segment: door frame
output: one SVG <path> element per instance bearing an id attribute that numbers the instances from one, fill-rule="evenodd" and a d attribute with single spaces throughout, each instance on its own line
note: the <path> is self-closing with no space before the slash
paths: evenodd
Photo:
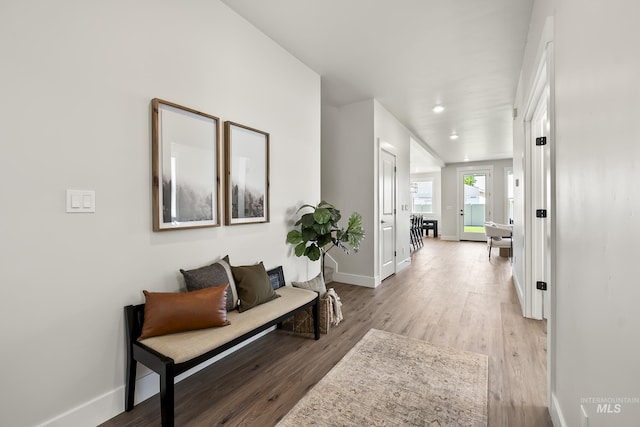
<path id="1" fill-rule="evenodd" d="M 543 319 L 542 305 L 546 298 L 548 302 L 547 319 L 552 317 L 553 303 L 555 296 L 555 274 L 554 270 L 555 250 L 555 139 L 552 76 L 551 72 L 552 44 L 545 45 L 544 53 L 540 59 L 536 75 L 526 104 L 526 109 L 523 119 L 525 140 L 524 179 L 525 183 L 524 200 L 524 244 L 525 282 L 522 305 L 523 315 L 528 318 Z M 548 261 L 548 291 L 541 291 L 536 288 L 536 281 L 541 279 L 535 277 L 534 267 L 539 261 L 539 254 L 534 253 L 533 237 L 536 226 L 535 221 L 539 220 L 535 214 L 537 197 L 534 193 L 535 189 L 534 181 L 539 179 L 538 172 L 534 170 L 534 150 L 538 149 L 532 135 L 532 122 L 535 118 L 539 101 L 546 96 L 546 105 L 547 121 L 550 126 L 547 145 L 549 152 L 549 170 L 547 218 L 550 235 L 549 244 L 549 252 L 543 255 Z"/>
<path id="2" fill-rule="evenodd" d="M 378 264 L 379 268 L 377 274 L 376 286 L 388 277 L 396 274 L 398 269 L 397 264 L 397 238 L 398 234 L 397 223 L 397 205 L 398 183 L 396 170 L 397 164 L 397 156 L 395 148 L 391 144 L 381 141 L 378 137 L 378 199 L 377 216 L 378 222 L 377 226 L 378 242 L 377 247 L 378 257 Z M 382 167 L 383 152 L 388 155 L 392 156 L 394 160 L 393 187 L 393 217 L 392 221 L 393 227 L 393 235 L 392 239 L 393 247 L 393 271 L 384 277 L 383 268 L 383 260 L 384 254 L 383 247 L 382 218 L 383 194 L 384 189 L 382 183 L 382 178 L 383 174 Z"/>
<path id="3" fill-rule="evenodd" d="M 457 193 L 457 209 L 456 214 L 458 218 L 457 225 L 457 236 L 459 240 L 486 241 L 486 235 L 475 232 L 480 236 L 469 236 L 464 234 L 464 217 L 460 213 L 464 208 L 464 190 L 463 179 L 464 175 L 475 172 L 483 173 L 487 173 L 485 204 L 485 222 L 493 219 L 493 177 L 494 169 L 493 165 L 473 165 L 475 166 L 456 167 L 457 175 L 456 183 Z"/>
<path id="4" fill-rule="evenodd" d="M 535 286 L 531 281 L 531 260 L 530 256 L 531 236 L 531 222 L 535 220 L 534 207 L 532 203 L 531 172 L 531 145 L 536 143 L 531 141 L 530 120 L 538 100 L 543 91 L 548 90 L 547 109 L 548 121 L 550 125 L 548 142 L 550 175 L 549 180 L 549 201 L 548 214 L 550 231 L 549 252 L 549 276 L 550 284 L 547 291 L 549 304 L 547 323 L 547 394 L 549 411 L 554 424 L 560 421 L 559 406 L 556 395 L 556 354 L 557 350 L 556 333 L 556 286 L 557 288 L 555 265 L 557 261 L 556 238 L 556 165 L 555 161 L 556 151 L 555 91 L 554 56 L 554 24 L 553 17 L 548 17 L 545 22 L 536 58 L 537 70 L 525 104 L 526 112 L 523 118 L 524 144 L 524 197 L 524 260 L 525 288 Z M 526 301 L 521 301 L 523 316 L 528 317 Z"/>
<path id="5" fill-rule="evenodd" d="M 539 79 L 541 86 L 537 89 L 525 116 L 525 122 L 527 131 L 526 144 L 526 151 L 529 157 L 527 164 L 529 168 L 529 193 L 528 197 L 530 216 L 529 228 L 530 232 L 528 242 L 529 255 L 527 259 L 530 264 L 525 294 L 526 308 L 530 318 L 541 319 L 545 318 L 545 311 L 549 311 L 549 290 L 553 285 L 550 275 L 551 260 L 549 242 L 547 238 L 551 231 L 550 200 L 549 188 L 550 184 L 550 165 L 548 159 L 551 141 L 550 129 L 543 130 L 541 135 L 536 128 L 541 125 L 549 125 L 549 89 L 546 77 Z M 547 144 L 543 146 L 538 146 L 535 140 L 537 136 L 547 136 Z M 547 209 L 547 218 L 539 218 L 533 213 L 538 209 Z M 547 283 L 547 291 L 538 290 L 535 285 L 538 281 L 543 281 Z M 546 76 L 546 65 L 542 70 L 541 76 Z M 543 116 L 545 120 L 541 123 Z"/>

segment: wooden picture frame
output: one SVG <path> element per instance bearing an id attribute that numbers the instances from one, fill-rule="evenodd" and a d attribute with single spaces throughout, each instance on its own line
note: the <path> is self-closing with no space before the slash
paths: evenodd
<path id="1" fill-rule="evenodd" d="M 152 177 L 153 231 L 163 231 L 192 228 L 215 227 L 220 225 L 220 185 L 219 158 L 220 148 L 219 137 L 220 131 L 219 118 L 170 102 L 156 98 L 152 99 Z"/>
<path id="2" fill-rule="evenodd" d="M 225 121 L 225 196 L 226 206 L 225 225 L 233 225 L 255 223 L 269 223 L 269 133 L 248 127 L 234 122 Z"/>

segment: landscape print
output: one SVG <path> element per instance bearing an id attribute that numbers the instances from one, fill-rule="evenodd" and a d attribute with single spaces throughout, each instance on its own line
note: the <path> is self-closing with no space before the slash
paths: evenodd
<path id="1" fill-rule="evenodd" d="M 212 189 L 216 181 L 215 170 L 215 152 L 208 148 L 186 143 L 173 142 L 166 145 L 168 161 L 163 171 L 162 188 L 163 198 L 163 222 L 177 224 L 198 221 L 210 221 L 214 219 L 214 201 Z"/>
<path id="2" fill-rule="evenodd" d="M 228 224 L 236 224 L 268 221 L 268 134 L 230 122 L 225 123 L 226 133 L 227 161 L 229 185 L 228 190 Z"/>
<path id="3" fill-rule="evenodd" d="M 154 109 L 158 116 L 156 151 L 159 156 L 157 163 L 159 170 L 153 174 L 159 182 L 158 207 L 159 221 L 154 220 L 154 229 L 160 230 L 177 228 L 214 226 L 219 225 L 218 216 L 218 140 L 218 123 L 217 118 L 169 103 L 162 102 Z"/>
<path id="4" fill-rule="evenodd" d="M 240 218 L 260 218 L 264 217 L 264 194 L 261 194 L 257 191 L 246 188 L 242 189 L 236 184 L 232 184 L 232 217 L 237 219 Z"/>
<path id="5" fill-rule="evenodd" d="M 210 190 L 195 188 L 187 184 L 177 184 L 175 187 L 169 176 L 163 176 L 163 221 L 166 223 L 177 223 L 191 221 L 202 221 L 213 220 L 213 215 L 212 206 L 213 196 Z"/>

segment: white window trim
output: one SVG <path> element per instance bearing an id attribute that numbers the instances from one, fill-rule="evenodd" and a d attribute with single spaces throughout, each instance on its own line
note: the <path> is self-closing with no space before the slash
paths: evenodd
<path id="1" fill-rule="evenodd" d="M 504 215 L 505 223 L 509 223 L 509 197 L 508 188 L 509 184 L 508 181 L 509 173 L 513 174 L 513 167 L 504 167 L 504 186 L 505 204 L 505 208 Z M 515 196 L 515 181 L 513 191 Z"/>

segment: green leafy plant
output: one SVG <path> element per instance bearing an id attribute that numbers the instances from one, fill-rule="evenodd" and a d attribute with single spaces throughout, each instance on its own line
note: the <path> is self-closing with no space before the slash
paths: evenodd
<path id="1" fill-rule="evenodd" d="M 339 222 L 341 218 L 341 213 L 335 206 L 322 200 L 317 206 L 303 205 L 298 209 L 298 213 L 304 210 L 312 210 L 303 214 L 295 224 L 296 229 L 290 231 L 287 235 L 287 242 L 295 246 L 295 255 L 299 257 L 305 256 L 314 261 L 323 258 L 321 267 L 324 275 L 324 258 L 327 252 L 334 247 L 339 247 L 348 255 L 352 249 L 355 253 L 359 250 L 360 244 L 365 237 L 365 233 L 362 224 L 362 216 L 355 211 L 350 217 L 346 228 L 340 227 Z"/>
<path id="2" fill-rule="evenodd" d="M 475 186 L 476 180 L 475 176 L 471 175 L 465 175 L 464 178 L 464 184 L 470 186 Z"/>

